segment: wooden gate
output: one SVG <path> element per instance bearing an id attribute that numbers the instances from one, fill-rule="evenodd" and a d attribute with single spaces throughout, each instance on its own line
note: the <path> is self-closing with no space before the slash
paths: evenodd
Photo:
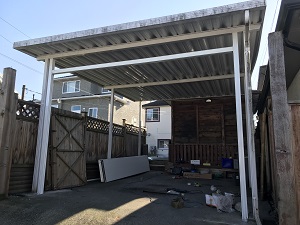
<path id="1" fill-rule="evenodd" d="M 53 190 L 77 186 L 80 186 L 86 183 L 86 171 L 85 148 L 84 142 L 85 138 L 84 118 L 82 115 L 62 110 L 56 109 L 52 111 L 51 124 L 50 146 L 49 159 L 50 169 L 47 174 L 51 181 L 51 189 Z"/>

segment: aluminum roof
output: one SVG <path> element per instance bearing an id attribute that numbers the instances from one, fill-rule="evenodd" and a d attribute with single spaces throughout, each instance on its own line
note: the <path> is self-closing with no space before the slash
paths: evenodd
<path id="1" fill-rule="evenodd" d="M 234 72 L 233 53 L 226 50 L 233 45 L 231 32 L 238 32 L 240 65 L 240 72 L 244 72 L 244 61 L 243 32 L 245 28 L 245 10 L 249 10 L 250 22 L 250 38 L 251 68 L 253 69 L 258 52 L 262 27 L 265 11 L 265 5 L 264 0 L 251 1 L 162 17 L 76 32 L 18 42 L 14 43 L 14 48 L 43 61 L 48 58 L 54 58 L 56 67 L 61 69 L 99 64 L 104 65 L 96 69 L 76 70 L 74 74 L 108 88 L 115 88 L 115 92 L 135 101 L 140 100 L 163 100 L 187 98 L 219 96 L 234 96 L 234 81 L 233 76 Z M 197 53 L 204 50 L 213 50 L 219 48 L 225 50 L 216 54 L 201 55 Z M 55 73 L 68 72 L 65 70 L 59 70 Z M 183 57 L 182 53 L 186 52 L 187 56 Z M 141 63 L 140 58 L 146 61 Z M 128 64 L 122 64 L 125 60 Z M 122 63 L 117 66 L 116 62 Z"/>

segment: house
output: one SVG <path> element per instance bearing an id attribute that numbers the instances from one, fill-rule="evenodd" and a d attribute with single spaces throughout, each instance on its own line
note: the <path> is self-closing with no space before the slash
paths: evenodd
<path id="1" fill-rule="evenodd" d="M 148 146 L 148 151 L 151 155 L 155 154 L 159 157 L 168 158 L 169 150 L 169 144 L 171 140 L 171 108 L 170 104 L 165 101 L 154 101 L 149 103 L 142 106 L 145 111 L 145 122 L 147 133 L 146 142 Z"/>
<path id="2" fill-rule="evenodd" d="M 110 107 L 109 109 L 110 102 L 111 92 L 98 85 L 93 83 L 74 75 L 67 76 L 54 78 L 53 87 L 52 103 L 52 107 L 60 108 L 63 109 L 78 113 L 87 112 L 88 116 L 108 121 L 109 117 Z M 119 95 L 115 95 L 114 110 L 114 123 L 123 124 L 124 119 L 128 123 L 134 125 L 138 125 L 138 116 L 139 106 L 138 102 L 134 102 Z"/>

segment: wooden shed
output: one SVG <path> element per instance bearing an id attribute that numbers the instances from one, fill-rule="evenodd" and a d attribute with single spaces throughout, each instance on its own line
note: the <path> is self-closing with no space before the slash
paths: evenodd
<path id="1" fill-rule="evenodd" d="M 200 164 L 209 163 L 211 168 L 222 168 L 222 160 L 227 158 L 238 159 L 238 139 L 236 121 L 235 97 L 226 96 L 228 97 L 210 98 L 204 98 L 188 100 L 180 100 L 172 101 L 172 137 L 169 154 L 169 160 L 174 163 L 188 163 L 192 160 L 200 160 Z M 244 131 L 243 133 L 246 134 L 245 126 L 246 122 L 245 113 L 245 105 L 243 102 L 242 106 Z M 253 97 L 254 107 L 260 94 L 257 92 L 253 92 Z M 244 135 L 245 155 L 247 155 L 247 137 Z"/>
<path id="2" fill-rule="evenodd" d="M 200 160 L 201 164 L 206 163 L 210 163 L 212 167 L 220 168 L 222 158 L 238 158 L 237 131 L 236 122 L 235 97 L 227 97 L 225 98 L 220 98 L 198 99 L 182 101 L 172 101 L 172 138 L 170 154 L 170 160 L 173 162 L 190 162 L 190 160 Z M 245 124 L 245 116 L 243 121 Z"/>

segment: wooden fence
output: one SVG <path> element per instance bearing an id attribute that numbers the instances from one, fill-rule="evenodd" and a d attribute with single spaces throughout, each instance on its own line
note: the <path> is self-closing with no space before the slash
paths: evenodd
<path id="1" fill-rule="evenodd" d="M 10 184 L 9 191 L 11 193 L 15 193 L 27 191 L 31 190 L 32 181 L 35 155 L 37 136 L 38 130 L 38 121 L 40 108 L 39 105 L 29 102 L 18 101 L 17 108 L 17 119 L 15 129 L 15 140 L 12 144 L 12 162 L 10 179 L 9 186 Z"/>
<path id="2" fill-rule="evenodd" d="M 292 130 L 293 150 L 293 163 L 295 174 L 295 189 L 297 193 L 296 194 L 298 211 L 299 213 L 300 211 L 300 162 L 300 132 L 299 134 L 300 126 L 300 104 L 290 104 L 291 117 L 292 121 Z M 298 220 L 300 221 L 300 215 L 298 212 Z"/>
<path id="3" fill-rule="evenodd" d="M 98 159 L 102 159 L 107 158 L 108 134 L 109 126 L 109 122 L 89 117 L 87 117 L 86 126 L 86 132 L 85 136 L 87 171 L 87 179 L 94 179 L 99 178 Z M 113 139 L 112 154 L 112 158 L 134 156 L 138 154 L 138 140 L 139 128 L 128 124 L 123 126 L 114 123 L 113 128 Z M 144 129 L 142 132 L 142 145 L 146 143 L 146 133 Z"/>
<path id="4" fill-rule="evenodd" d="M 101 158 L 107 158 L 108 130 L 109 122 L 74 113 L 63 110 L 52 108 L 51 125 L 49 137 L 49 147 L 48 151 L 45 189 L 50 190 L 64 188 L 72 186 L 77 186 L 84 183 L 88 179 L 99 178 L 99 171 L 97 161 Z M 13 153 L 11 171 L 9 192 L 12 193 L 31 191 L 34 164 L 37 138 L 40 106 L 37 104 L 20 100 L 18 102 L 16 115 L 17 119 L 15 130 L 16 141 L 13 142 Z M 113 142 L 112 157 L 124 157 L 137 155 L 138 147 L 138 128 L 127 124 L 123 126 L 114 123 L 113 130 Z M 142 130 L 142 146 L 146 140 L 145 130 Z M 83 131 L 81 133 L 81 128 L 80 121 L 82 122 Z M 75 179 L 79 182 L 73 183 Z M 71 177 L 75 178 L 74 179 L 68 179 Z M 83 139 L 81 140 L 81 134 Z"/>
<path id="5" fill-rule="evenodd" d="M 174 144 L 170 146 L 171 150 L 170 161 L 175 162 L 190 162 L 190 160 L 196 159 L 200 159 L 202 163 L 206 163 L 206 162 L 210 163 L 212 167 L 217 168 L 221 168 L 222 164 L 222 158 L 238 158 L 238 149 L 237 145 L 227 145 L 225 146 L 221 144 Z"/>

